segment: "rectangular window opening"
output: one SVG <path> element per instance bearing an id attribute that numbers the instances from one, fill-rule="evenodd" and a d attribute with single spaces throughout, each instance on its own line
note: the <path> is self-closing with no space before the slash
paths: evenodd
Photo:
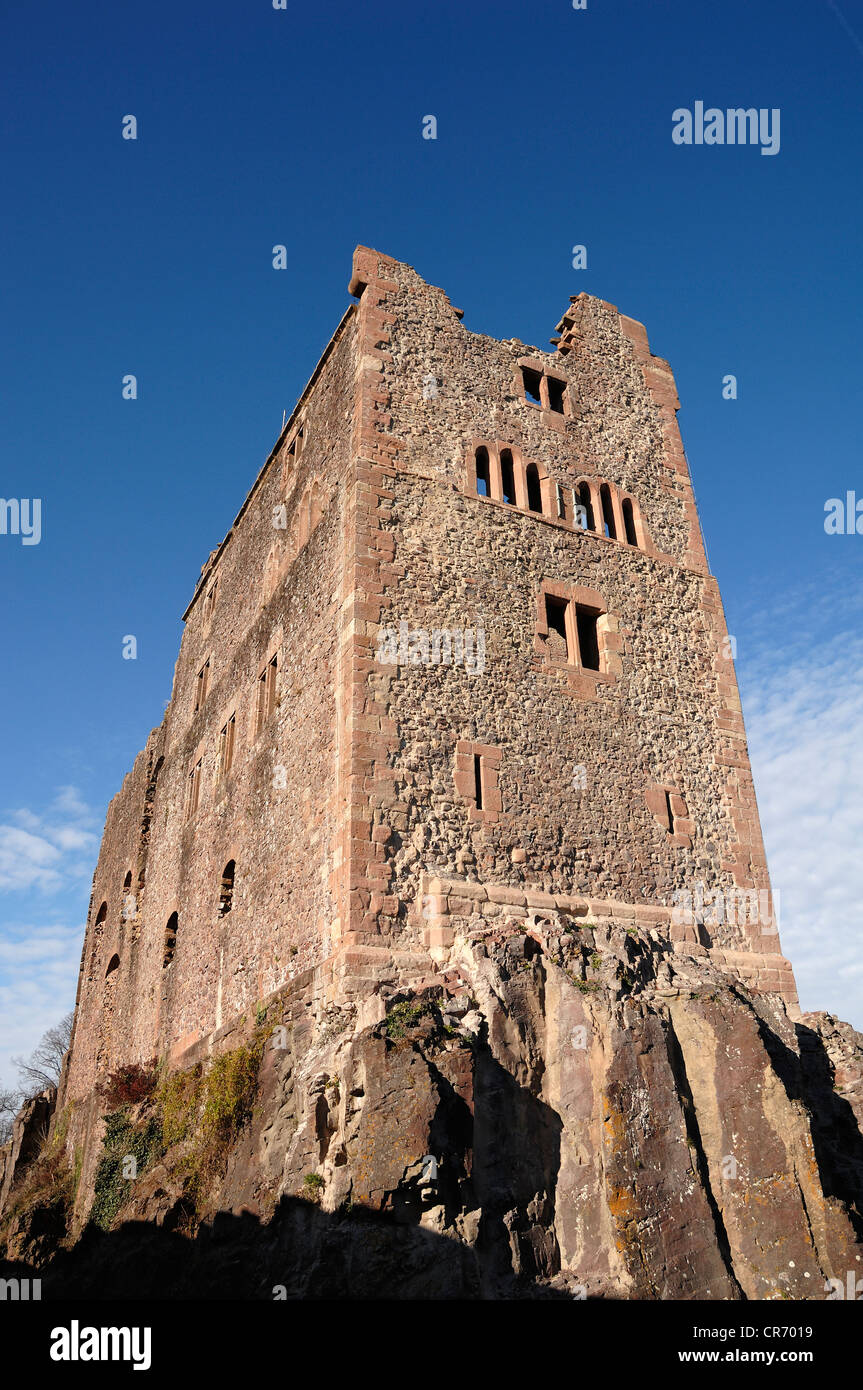
<path id="1" fill-rule="evenodd" d="M 541 384 L 542 374 L 535 370 L 523 366 L 522 373 L 525 397 L 529 401 L 536 404 L 541 404 Z"/>
<path id="2" fill-rule="evenodd" d="M 474 754 L 474 766 L 475 794 L 476 806 L 478 810 L 483 810 L 482 773 L 482 756 L 479 754 Z"/>
<path id="3" fill-rule="evenodd" d="M 565 406 L 566 386 L 566 382 L 551 376 L 546 377 L 548 389 L 549 399 L 549 409 L 557 413 L 565 414 Z"/>
<path id="4" fill-rule="evenodd" d="M 670 833 L 674 833 L 674 817 L 671 804 L 671 794 L 666 788 L 665 793 L 667 825 Z"/>
<path id="5" fill-rule="evenodd" d="M 550 654 L 560 660 L 570 661 L 571 656 L 567 631 L 566 616 L 568 601 L 547 594 L 545 599 L 546 613 L 546 622 L 548 630 L 547 645 Z"/>
<path id="6" fill-rule="evenodd" d="M 597 627 L 598 614 L 594 611 L 576 606 L 576 615 L 580 662 L 583 667 L 596 671 L 600 671 L 600 658 Z"/>

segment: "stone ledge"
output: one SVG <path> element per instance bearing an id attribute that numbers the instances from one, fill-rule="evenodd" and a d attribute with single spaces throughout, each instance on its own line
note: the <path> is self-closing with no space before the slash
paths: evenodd
<path id="1" fill-rule="evenodd" d="M 421 875 L 417 908 L 423 924 L 422 940 L 426 950 L 440 962 L 454 943 L 456 919 L 469 925 L 480 920 L 488 921 L 489 931 L 503 909 L 512 908 L 514 915 L 526 917 L 536 913 L 551 912 L 601 921 L 614 920 L 652 930 L 676 952 L 704 954 L 721 969 L 726 969 L 754 993 L 779 993 L 793 1011 L 799 1007 L 791 963 L 780 954 L 749 949 L 707 948 L 699 940 L 696 927 L 672 923 L 672 909 L 663 905 L 650 905 L 549 893 L 529 888 Z"/>

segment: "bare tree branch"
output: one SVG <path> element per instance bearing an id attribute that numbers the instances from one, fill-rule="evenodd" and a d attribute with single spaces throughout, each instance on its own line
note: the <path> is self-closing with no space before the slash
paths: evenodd
<path id="1" fill-rule="evenodd" d="M 18 1072 L 23 1097 L 30 1098 L 51 1087 L 58 1086 L 63 1058 L 69 1046 L 74 1015 L 70 1012 L 58 1024 L 47 1030 L 29 1058 L 12 1058 L 13 1064 Z"/>
<path id="2" fill-rule="evenodd" d="M 0 1144 L 5 1144 L 11 1136 L 13 1120 L 20 1107 L 22 1098 L 19 1090 L 3 1088 L 0 1091 Z"/>

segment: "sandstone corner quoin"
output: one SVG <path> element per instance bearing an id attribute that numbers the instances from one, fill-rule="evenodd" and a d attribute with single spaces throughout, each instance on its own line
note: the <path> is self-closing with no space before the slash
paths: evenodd
<path id="1" fill-rule="evenodd" d="M 830 1280 L 861 1272 L 863 1037 L 826 1014 L 800 1014 L 791 967 L 780 948 L 737 687 L 718 587 L 708 571 L 668 364 L 651 353 L 643 326 L 586 293 L 571 298 L 548 351 L 467 331 L 446 295 L 402 262 L 358 246 L 350 286 L 352 301 L 227 535 L 207 560 L 188 608 L 170 705 L 110 805 L 91 898 L 71 1043 L 57 1095 L 22 1113 L 3 1156 L 0 1226 L 8 1262 L 95 1291 L 122 1284 L 124 1238 L 148 1245 L 158 1292 L 404 1297 L 824 1298 Z M 241 1288 L 219 1260 L 240 1249 Z M 130 1153 L 136 1176 L 116 1176 Z"/>

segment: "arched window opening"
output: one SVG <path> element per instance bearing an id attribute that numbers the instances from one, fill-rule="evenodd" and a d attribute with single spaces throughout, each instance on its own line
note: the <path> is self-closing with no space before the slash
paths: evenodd
<path id="1" fill-rule="evenodd" d="M 115 953 L 111 958 L 106 969 L 106 978 L 110 977 L 120 966 L 120 960 L 119 955 Z"/>
<path id="2" fill-rule="evenodd" d="M 543 510 L 542 495 L 539 473 L 536 464 L 530 464 L 526 471 L 526 479 L 528 506 L 530 510 L 541 514 Z"/>
<path id="3" fill-rule="evenodd" d="M 97 961 L 100 951 L 101 941 L 104 933 L 107 914 L 107 902 L 103 901 L 99 908 L 93 924 L 92 941 L 89 968 L 89 980 L 95 979 L 97 968 Z"/>
<path id="4" fill-rule="evenodd" d="M 609 538 L 617 539 L 610 487 L 605 483 L 601 485 L 600 494 L 603 519 L 604 534 Z"/>
<path id="5" fill-rule="evenodd" d="M 596 531 L 596 525 L 591 495 L 591 490 L 588 482 L 582 482 L 577 485 L 576 493 L 578 505 L 584 508 L 586 528 L 592 531 Z"/>
<path id="6" fill-rule="evenodd" d="M 500 454 L 501 480 L 503 499 L 506 504 L 516 505 L 516 496 L 514 476 L 514 468 L 512 452 L 508 449 L 503 449 Z"/>
<path id="7" fill-rule="evenodd" d="M 134 916 L 136 908 L 136 898 L 132 891 L 132 873 L 130 869 L 126 874 L 123 881 L 122 903 L 122 907 L 121 911 L 123 920 L 126 921 Z"/>
<path id="8" fill-rule="evenodd" d="M 481 446 L 476 450 L 475 459 L 477 496 L 490 496 L 489 456 L 487 448 Z"/>
<path id="9" fill-rule="evenodd" d="M 629 545 L 637 546 L 638 544 L 634 521 L 633 506 L 630 498 L 624 498 L 622 504 L 622 511 L 626 540 Z"/>
<path id="10" fill-rule="evenodd" d="M 234 891 L 235 873 L 235 861 L 231 860 L 225 866 L 221 880 L 220 888 L 219 915 L 221 918 L 231 911 Z"/>
<path id="11" fill-rule="evenodd" d="M 166 925 L 164 939 L 163 968 L 168 967 L 174 958 L 178 926 L 178 914 L 175 912 L 171 914 Z"/>

